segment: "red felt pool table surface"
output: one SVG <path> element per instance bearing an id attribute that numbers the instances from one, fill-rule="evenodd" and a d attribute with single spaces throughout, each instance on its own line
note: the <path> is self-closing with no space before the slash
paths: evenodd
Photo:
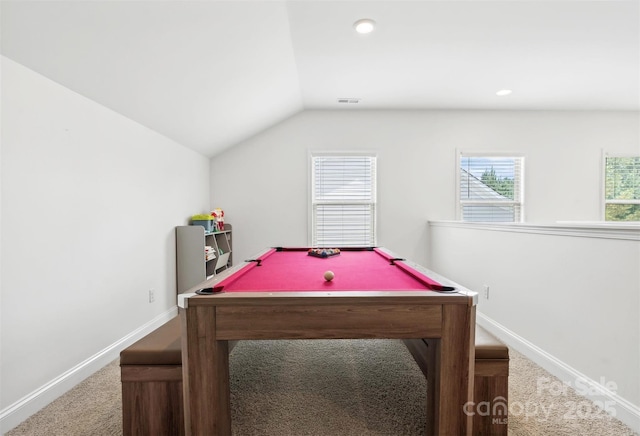
<path id="1" fill-rule="evenodd" d="M 213 286 L 215 291 L 240 292 L 335 291 L 394 290 L 423 290 L 438 289 L 440 284 L 410 267 L 401 261 L 396 261 L 388 254 L 378 249 L 362 250 L 342 250 L 339 255 L 321 258 L 308 255 L 308 249 L 272 249 L 258 258 L 259 262 L 249 262 L 240 271 Z M 326 281 L 323 274 L 327 271 L 332 271 L 336 277 L 332 280 Z"/>

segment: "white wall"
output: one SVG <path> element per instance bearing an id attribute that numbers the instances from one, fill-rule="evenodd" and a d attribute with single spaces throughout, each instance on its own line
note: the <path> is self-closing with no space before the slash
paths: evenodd
<path id="1" fill-rule="evenodd" d="M 420 111 L 342 111 L 306 111 L 213 158 L 211 167 L 212 189 L 211 205 L 225 209 L 226 219 L 234 225 L 235 260 L 243 259 L 268 245 L 306 245 L 308 230 L 308 153 L 314 150 L 367 150 L 378 152 L 379 244 L 424 264 L 428 263 L 426 220 L 455 219 L 455 180 L 456 150 L 497 151 L 525 153 L 525 212 L 527 221 L 542 222 L 561 220 L 600 220 L 601 149 L 605 148 L 612 152 L 639 152 L 640 121 L 638 112 L 558 112 Z"/>
<path id="2" fill-rule="evenodd" d="M 176 308 L 174 226 L 186 224 L 191 214 L 209 210 L 209 159 L 202 156 L 3 57 L 2 62 L 2 214 L 1 341 L 2 347 L 1 406 L 4 410 L 92 356 L 154 319 Z M 148 303 L 148 289 L 155 289 L 155 303 Z"/>
<path id="3" fill-rule="evenodd" d="M 522 228 L 517 232 L 512 229 L 477 228 L 456 223 L 436 222 L 431 224 L 430 243 L 432 266 L 434 270 L 479 293 L 479 322 L 486 320 L 505 341 L 575 387 L 577 379 L 589 380 L 605 386 L 614 387 L 611 406 L 619 417 L 640 431 L 640 257 L 639 226 L 629 239 L 617 239 L 610 228 L 587 232 L 580 227 L 553 229 L 543 227 L 539 229 Z M 484 298 L 483 285 L 489 285 L 489 299 Z M 559 397 L 555 406 L 564 407 L 563 398 Z"/>

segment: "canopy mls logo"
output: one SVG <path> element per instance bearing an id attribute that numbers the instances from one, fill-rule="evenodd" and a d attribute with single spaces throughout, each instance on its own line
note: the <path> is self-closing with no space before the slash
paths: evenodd
<path id="1" fill-rule="evenodd" d="M 493 401 L 483 401 L 476 404 L 475 402 L 471 401 L 467 402 L 463 407 L 464 415 L 471 416 L 478 415 L 483 417 L 490 416 L 492 424 L 505 425 L 508 423 L 508 414 L 509 406 L 505 397 L 499 396 L 493 399 Z"/>
<path id="2" fill-rule="evenodd" d="M 474 416 L 491 417 L 492 424 L 508 424 L 508 416 L 515 417 L 524 417 L 524 419 L 535 419 L 540 422 L 548 421 L 552 412 L 565 420 L 611 420 L 617 415 L 615 407 L 617 402 L 610 400 L 593 400 L 588 397 L 616 392 L 617 384 L 602 377 L 599 384 L 580 378 L 576 379 L 573 383 L 556 380 L 544 377 L 539 377 L 536 384 L 537 395 L 524 402 L 518 401 L 507 402 L 506 397 L 498 396 L 491 401 L 484 401 L 477 403 L 470 401 L 463 406 L 463 412 L 468 416 Z"/>

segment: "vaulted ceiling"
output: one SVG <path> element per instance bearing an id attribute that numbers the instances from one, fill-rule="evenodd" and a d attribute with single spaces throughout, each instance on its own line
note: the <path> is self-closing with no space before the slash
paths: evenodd
<path id="1" fill-rule="evenodd" d="M 640 10 L 638 0 L 579 1 L 571 0 L 439 1 L 435 0 L 339 1 L 321 0 L 209 1 L 124 1 L 3 1 L 0 5 L 2 54 L 87 97 L 209 157 L 305 109 L 367 110 L 373 109 L 580 110 L 640 110 Z M 376 21 L 375 31 L 364 36 L 355 32 L 353 22 L 366 17 Z M 495 96 L 500 89 L 511 89 L 513 94 L 503 97 Z M 357 101 L 340 104 L 339 99 Z"/>

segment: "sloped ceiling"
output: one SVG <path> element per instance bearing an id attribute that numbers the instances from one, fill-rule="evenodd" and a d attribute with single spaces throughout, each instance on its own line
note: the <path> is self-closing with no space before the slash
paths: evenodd
<path id="1" fill-rule="evenodd" d="M 255 1 L 116 1 L 1 1 L 0 6 L 2 54 L 99 103 L 210 157 L 304 109 L 334 109 L 355 110 L 378 109 L 640 110 L 640 12 L 638 0 L 581 1 L 577 0 L 547 1 L 403 1 L 331 0 Z M 368 35 L 358 35 L 352 24 L 361 17 L 376 20 L 376 30 Z M 497 97 L 495 92 L 505 88 L 514 90 L 508 97 Z M 338 103 L 338 98 L 357 98 L 359 103 Z"/>

